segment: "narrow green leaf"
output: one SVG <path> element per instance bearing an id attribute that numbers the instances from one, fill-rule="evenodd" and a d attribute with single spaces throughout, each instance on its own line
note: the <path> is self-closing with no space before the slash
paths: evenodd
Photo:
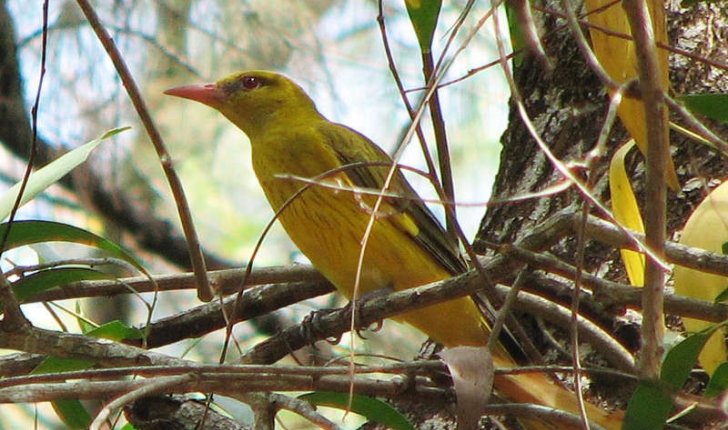
<path id="1" fill-rule="evenodd" d="M 724 302 L 728 300 L 728 285 L 727 288 L 722 291 L 714 300 L 715 305 L 716 304 Z"/>
<path id="2" fill-rule="evenodd" d="M 129 254 L 117 245 L 112 242 L 90 232 L 70 225 L 48 221 L 17 221 L 12 224 L 6 245 L 6 249 L 43 242 L 70 242 L 89 246 L 104 250 L 112 256 L 128 262 L 143 274 L 148 275 L 144 268 Z M 0 227 L 0 237 L 4 236 L 9 223 L 2 223 Z"/>
<path id="3" fill-rule="evenodd" d="M 69 358 L 64 358 L 52 356 L 48 356 L 30 373 L 35 374 L 50 374 L 54 373 L 76 371 L 88 369 L 94 365 L 94 361 Z"/>
<path id="4" fill-rule="evenodd" d="M 643 381 L 637 388 L 630 399 L 622 430 L 662 430 L 669 415 L 672 405 L 672 398 L 666 391 L 658 386 L 655 382 L 649 381 Z"/>
<path id="5" fill-rule="evenodd" d="M 525 37 L 518 21 L 516 12 L 514 11 L 509 2 L 505 2 L 505 8 L 510 37 L 511 45 L 513 52 L 517 52 L 526 45 L 525 41 Z M 523 54 L 513 56 L 513 62 L 514 66 L 519 66 L 523 63 L 524 56 Z"/>
<path id="6" fill-rule="evenodd" d="M 99 138 L 91 141 L 61 156 L 52 162 L 32 173 L 27 183 L 21 199 L 21 206 L 39 194 L 51 185 L 55 183 L 68 173 L 87 159 L 90 152 L 100 144 L 104 140 L 130 128 L 126 127 L 109 131 Z M 17 183 L 12 187 L 0 198 L 0 220 L 6 219 L 9 215 L 16 200 L 21 187 L 21 183 Z"/>
<path id="7" fill-rule="evenodd" d="M 115 320 L 104 324 L 86 332 L 84 334 L 97 338 L 101 338 L 114 341 L 141 339 L 143 336 L 142 332 L 136 328 L 130 327 L 117 320 Z"/>
<path id="8" fill-rule="evenodd" d="M 432 43 L 442 2 L 441 0 L 405 0 L 405 4 L 411 21 L 418 39 L 422 53 L 428 53 L 431 51 Z"/>
<path id="9" fill-rule="evenodd" d="M 715 397 L 722 394 L 728 387 L 728 362 L 724 362 L 718 366 L 711 377 L 705 390 L 704 395 L 707 397 Z"/>
<path id="10" fill-rule="evenodd" d="M 85 280 L 90 280 L 113 279 L 113 277 L 102 272 L 87 268 L 79 267 L 54 267 L 56 268 L 41 271 L 23 277 L 13 283 L 13 290 L 17 299 L 22 302 L 42 292 L 64 285 Z"/>
<path id="11" fill-rule="evenodd" d="M 394 430 L 415 430 L 415 427 L 398 411 L 388 404 L 375 398 L 359 395 L 354 395 L 350 401 L 350 396 L 344 393 L 326 392 L 312 392 L 298 397 L 315 405 L 332 407 L 346 410 L 348 407 L 353 412 L 363 416 L 372 421 L 377 422 Z"/>
<path id="12" fill-rule="evenodd" d="M 673 347 L 667 354 L 663 363 L 660 376 L 661 382 L 665 384 L 669 389 L 678 390 L 682 388 L 689 376 L 692 369 L 696 363 L 700 352 L 710 336 L 720 325 L 714 325 L 710 329 L 691 334 L 682 341 Z"/>
<path id="13" fill-rule="evenodd" d="M 56 413 L 63 421 L 67 429 L 77 430 L 87 429 L 91 423 L 93 418 L 80 402 L 77 400 L 58 400 L 60 401 L 51 402 Z"/>
<path id="14" fill-rule="evenodd" d="M 679 98 L 690 110 L 706 117 L 726 123 L 728 123 L 728 94 L 695 94 L 691 95 L 684 95 Z"/>

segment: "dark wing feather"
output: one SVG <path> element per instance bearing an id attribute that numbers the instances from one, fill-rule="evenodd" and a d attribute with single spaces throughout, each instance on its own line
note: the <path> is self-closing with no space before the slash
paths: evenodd
<path id="1" fill-rule="evenodd" d="M 468 269 L 456 245 L 446 233 L 434 215 L 426 206 L 399 170 L 393 179 L 390 190 L 403 198 L 386 198 L 389 204 L 412 218 L 419 229 L 419 233 L 411 237 L 451 274 L 462 273 Z M 374 166 L 356 167 L 346 170 L 346 174 L 357 187 L 381 190 L 393 160 L 382 150 L 367 138 L 354 130 L 339 124 L 324 122 L 318 129 L 344 165 L 354 165 L 367 162 L 385 163 L 390 166 Z"/>

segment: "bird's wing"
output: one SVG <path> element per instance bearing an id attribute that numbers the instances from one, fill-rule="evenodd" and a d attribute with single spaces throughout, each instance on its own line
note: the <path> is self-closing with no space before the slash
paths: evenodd
<path id="1" fill-rule="evenodd" d="M 388 206 L 397 211 L 397 217 L 393 220 L 419 245 L 424 249 L 449 272 L 453 274 L 463 273 L 467 267 L 459 252 L 456 244 L 451 240 L 433 214 L 426 206 L 399 170 L 394 177 L 388 191 L 402 198 L 385 197 Z M 376 190 L 382 189 L 392 162 L 391 158 L 382 150 L 367 138 L 354 130 L 342 125 L 327 122 L 322 125 L 319 130 L 344 165 L 353 165 L 345 173 L 355 186 Z M 370 165 L 378 163 L 382 165 Z"/>

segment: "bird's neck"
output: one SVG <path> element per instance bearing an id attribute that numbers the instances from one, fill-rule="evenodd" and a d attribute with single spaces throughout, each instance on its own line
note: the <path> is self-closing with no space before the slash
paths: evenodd
<path id="1" fill-rule="evenodd" d="M 316 109 L 299 109 L 291 108 L 289 109 L 278 109 L 272 112 L 261 113 L 261 115 L 254 115 L 247 119 L 247 124 L 242 128 L 251 140 L 268 140 L 268 136 L 275 134 L 287 134 L 289 130 L 299 130 L 304 128 L 313 126 L 320 121 L 327 121 Z"/>

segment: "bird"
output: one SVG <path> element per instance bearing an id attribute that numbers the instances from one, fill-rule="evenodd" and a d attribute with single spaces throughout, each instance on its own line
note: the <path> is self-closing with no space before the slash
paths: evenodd
<path id="1" fill-rule="evenodd" d="M 329 121 L 317 109 L 314 102 L 301 87 L 284 75 L 272 71 L 250 70 L 233 74 L 214 83 L 187 85 L 166 90 L 165 94 L 196 101 L 215 109 L 246 134 L 250 141 L 253 170 L 273 210 L 281 210 L 278 218 L 291 240 L 319 271 L 348 299 L 361 296 L 387 290 L 400 291 L 453 277 L 468 270 L 456 243 L 447 233 L 398 169 L 387 179 L 394 162 L 386 152 L 362 134 L 347 126 Z M 491 330 L 471 297 L 463 297 L 398 315 L 395 319 L 409 324 L 446 347 L 486 345 Z M 543 373 L 496 375 L 494 382 L 495 391 L 508 401 L 537 404 L 579 414 L 579 407 L 575 395 Z M 620 411 L 610 413 L 587 403 L 589 419 L 608 429 L 621 428 L 622 416 Z M 515 367 L 516 363 L 499 343 L 492 354 L 495 367 Z M 525 427 L 535 430 L 565 428 L 562 423 L 528 419 L 523 422 Z M 374 222 L 366 243 L 361 242 L 373 216 Z M 377 206 L 378 193 L 384 196 Z"/>

